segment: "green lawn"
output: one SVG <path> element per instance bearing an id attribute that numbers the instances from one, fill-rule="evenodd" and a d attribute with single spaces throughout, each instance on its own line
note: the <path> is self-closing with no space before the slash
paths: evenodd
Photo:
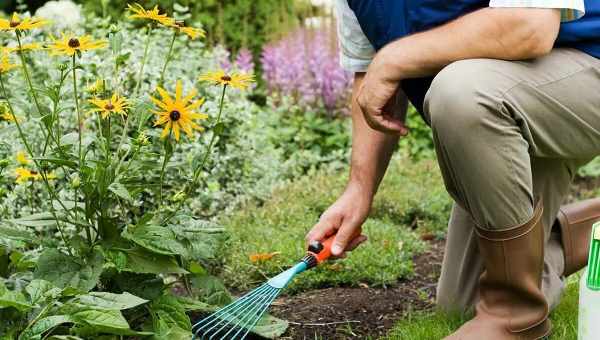
<path id="1" fill-rule="evenodd" d="M 364 226 L 365 232 L 371 239 L 346 259 L 328 264 L 307 273 L 293 283 L 285 292 L 291 292 L 327 286 L 346 285 L 356 285 L 362 282 L 375 286 L 394 282 L 399 278 L 409 277 L 413 271 L 412 257 L 425 249 L 426 245 L 419 237 L 420 233 L 433 232 L 442 236 L 450 207 L 450 201 L 444 190 L 436 165 L 431 161 L 425 161 L 414 164 L 399 158 L 394 160 L 374 204 L 372 216 Z M 275 191 L 270 199 L 260 206 L 249 204 L 222 222 L 231 235 L 223 250 L 224 269 L 220 274 L 230 286 L 243 290 L 254 286 L 300 259 L 304 253 L 304 236 L 306 232 L 341 191 L 346 180 L 345 173 L 323 173 L 304 178 Z M 252 254 L 278 253 L 272 259 L 256 262 L 249 260 Z"/>

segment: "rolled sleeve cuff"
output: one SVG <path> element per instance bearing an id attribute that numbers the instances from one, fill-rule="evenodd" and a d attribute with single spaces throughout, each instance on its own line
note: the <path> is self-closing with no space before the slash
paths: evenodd
<path id="1" fill-rule="evenodd" d="M 340 54 L 340 64 L 343 69 L 350 72 L 366 72 L 369 66 L 373 59 L 363 59 L 353 58 L 348 56 L 342 52 Z"/>
<path id="2" fill-rule="evenodd" d="M 490 0 L 490 7 L 521 7 L 544 8 L 550 8 L 561 9 L 561 20 L 565 22 L 579 19 L 585 15 L 585 7 L 584 0 Z"/>

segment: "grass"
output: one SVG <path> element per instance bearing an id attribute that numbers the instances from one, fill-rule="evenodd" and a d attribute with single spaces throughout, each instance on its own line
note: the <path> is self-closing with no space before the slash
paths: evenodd
<path id="1" fill-rule="evenodd" d="M 444 190 L 437 166 L 432 160 L 414 163 L 396 157 L 393 162 L 380 192 L 376 198 L 371 217 L 363 227 L 370 240 L 344 260 L 326 264 L 321 267 L 304 274 L 289 286 L 287 293 L 328 286 L 353 286 L 363 283 L 377 286 L 395 282 L 399 278 L 409 277 L 413 272 L 412 256 L 425 250 L 426 244 L 419 239 L 421 233 L 433 233 L 443 235 L 450 208 L 450 201 Z M 222 222 L 231 236 L 224 248 L 223 255 L 225 262 L 224 270 L 219 275 L 232 287 L 243 290 L 253 287 L 291 265 L 304 255 L 304 236 L 317 220 L 319 215 L 332 203 L 343 189 L 347 174 L 338 172 L 321 174 L 300 179 L 274 192 L 269 200 L 260 205 L 252 204 L 246 206 Z M 249 259 L 251 255 L 277 253 L 271 259 L 254 262 Z"/>
<path id="2" fill-rule="evenodd" d="M 383 339 L 388 340 L 411 340 L 415 339 L 424 340 L 438 340 L 450 334 L 455 330 L 459 328 L 462 323 L 466 321 L 461 315 L 449 316 L 439 312 L 422 312 L 409 313 L 406 318 L 397 323 L 393 330 Z M 577 340 L 578 291 L 578 282 L 579 276 L 575 275 L 569 281 L 563 298 L 561 303 L 551 315 L 551 319 L 553 324 L 553 332 L 550 339 L 571 340 Z"/>

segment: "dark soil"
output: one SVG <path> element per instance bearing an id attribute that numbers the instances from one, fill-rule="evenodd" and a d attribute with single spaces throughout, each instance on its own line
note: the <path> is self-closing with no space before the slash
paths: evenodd
<path id="1" fill-rule="evenodd" d="M 436 284 L 440 271 L 443 252 L 443 241 L 432 241 L 429 251 L 414 258 L 415 273 L 413 277 L 399 282 L 391 286 L 374 288 L 369 287 L 363 284 L 358 288 L 330 288 L 310 291 L 293 296 L 283 297 L 277 300 L 271 310 L 271 314 L 290 321 L 290 328 L 281 339 L 364 339 L 369 336 L 375 338 L 385 334 L 406 312 L 431 308 L 433 304 Z"/>

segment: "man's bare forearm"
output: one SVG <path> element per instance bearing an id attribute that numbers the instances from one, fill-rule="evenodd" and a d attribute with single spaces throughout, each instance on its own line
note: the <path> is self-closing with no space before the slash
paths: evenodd
<path id="1" fill-rule="evenodd" d="M 456 20 L 431 30 L 409 36 L 391 43 L 379 52 L 377 56 L 386 59 L 378 67 L 385 67 L 385 73 L 390 81 L 433 75 L 445 66 L 455 61 L 476 58 L 488 58 L 510 60 L 521 60 L 535 58 L 546 54 L 552 49 L 560 27 L 560 11 L 555 9 L 495 8 L 485 8 L 466 15 Z"/>
<path id="2" fill-rule="evenodd" d="M 357 104 L 355 99 L 357 91 L 361 84 L 364 76 L 362 73 L 356 73 L 353 90 L 352 109 L 353 135 L 350 180 L 349 186 L 357 187 L 371 199 L 375 194 L 388 166 L 390 159 L 397 144 L 399 136 L 387 134 L 374 130 L 368 126 L 360 109 Z M 406 98 L 399 98 L 396 107 L 397 111 L 406 110 Z"/>

